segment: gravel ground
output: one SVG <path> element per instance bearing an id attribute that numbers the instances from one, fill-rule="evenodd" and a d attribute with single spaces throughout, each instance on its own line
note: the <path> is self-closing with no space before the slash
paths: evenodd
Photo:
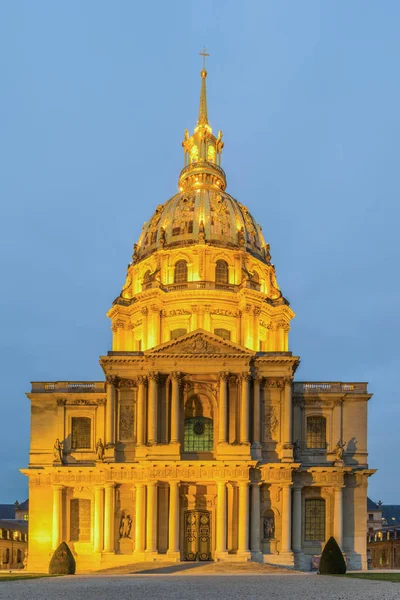
<path id="1" fill-rule="evenodd" d="M 247 575 L 239 574 L 230 576 L 222 575 L 190 575 L 128 575 L 112 576 L 104 575 L 78 576 L 7 582 L 0 582 L 0 600 L 133 600 L 139 598 L 143 600 L 212 600 L 218 599 L 241 600 L 254 599 L 271 600 L 400 600 L 400 584 L 385 582 L 377 582 L 353 579 L 317 576 L 312 574 L 293 574 Z"/>

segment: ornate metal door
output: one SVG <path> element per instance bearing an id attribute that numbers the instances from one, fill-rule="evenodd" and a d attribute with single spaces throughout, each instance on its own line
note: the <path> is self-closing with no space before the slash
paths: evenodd
<path id="1" fill-rule="evenodd" d="M 185 537 L 184 560 L 193 561 L 207 561 L 211 560 L 211 516 L 209 512 L 192 510 L 192 511 L 185 511 Z"/>

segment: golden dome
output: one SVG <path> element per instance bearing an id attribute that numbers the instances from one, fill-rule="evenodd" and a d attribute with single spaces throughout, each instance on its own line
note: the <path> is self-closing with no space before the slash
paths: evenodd
<path id="1" fill-rule="evenodd" d="M 159 205 L 149 222 L 145 223 L 138 243 L 135 247 L 136 260 L 141 260 L 158 249 L 162 248 L 166 249 L 205 243 L 214 246 L 243 249 L 249 252 L 261 260 L 265 260 L 266 252 L 266 246 L 260 227 L 251 215 L 246 207 L 224 191 L 214 190 L 208 187 L 197 189 L 191 189 L 177 194 L 163 205 Z"/>
<path id="2" fill-rule="evenodd" d="M 220 130 L 216 138 L 212 133 L 212 129 L 208 121 L 206 90 L 206 81 L 207 73 L 204 67 L 200 74 L 202 79 L 198 120 L 192 136 L 186 130 L 182 144 L 184 151 L 184 167 L 180 174 L 178 184 L 179 192 L 164 204 L 158 206 L 150 221 L 144 224 L 141 236 L 134 248 L 133 262 L 138 262 L 161 248 L 170 249 L 193 244 L 204 244 L 235 249 L 243 249 L 260 259 L 269 262 L 269 250 L 265 243 L 260 227 L 253 218 L 246 207 L 225 192 L 226 184 L 226 177 L 221 165 L 221 157 L 224 144 L 222 140 L 223 135 Z"/>

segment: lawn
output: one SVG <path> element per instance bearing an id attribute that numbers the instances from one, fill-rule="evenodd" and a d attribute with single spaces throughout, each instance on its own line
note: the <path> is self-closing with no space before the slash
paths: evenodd
<path id="1" fill-rule="evenodd" d="M 344 576 L 348 577 L 364 579 L 374 581 L 372 580 L 380 581 L 384 581 L 395 582 L 400 583 L 400 573 L 392 572 L 394 573 L 388 572 L 383 573 L 379 572 L 375 573 L 372 571 L 364 573 L 348 573 Z"/>
<path id="2" fill-rule="evenodd" d="M 19 580 L 24 579 L 33 579 L 47 577 L 54 577 L 58 575 L 40 574 L 18 574 L 12 573 L 10 574 L 0 574 L 0 582 L 3 581 Z"/>

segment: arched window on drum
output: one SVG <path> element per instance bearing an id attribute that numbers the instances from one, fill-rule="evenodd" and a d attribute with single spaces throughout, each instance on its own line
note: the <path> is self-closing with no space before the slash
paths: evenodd
<path id="1" fill-rule="evenodd" d="M 229 270 L 228 263 L 224 260 L 219 260 L 216 262 L 215 279 L 216 283 L 223 284 L 228 284 L 229 280 Z"/>
<path id="2" fill-rule="evenodd" d="M 213 436 L 213 420 L 211 410 L 209 405 L 204 405 L 202 399 L 198 395 L 194 395 L 187 399 L 185 410 L 184 433 L 184 453 L 191 453 L 212 452 L 214 439 Z"/>
<path id="3" fill-rule="evenodd" d="M 174 270 L 174 283 L 186 283 L 188 279 L 188 273 L 187 262 L 184 260 L 178 260 L 175 265 Z"/>

